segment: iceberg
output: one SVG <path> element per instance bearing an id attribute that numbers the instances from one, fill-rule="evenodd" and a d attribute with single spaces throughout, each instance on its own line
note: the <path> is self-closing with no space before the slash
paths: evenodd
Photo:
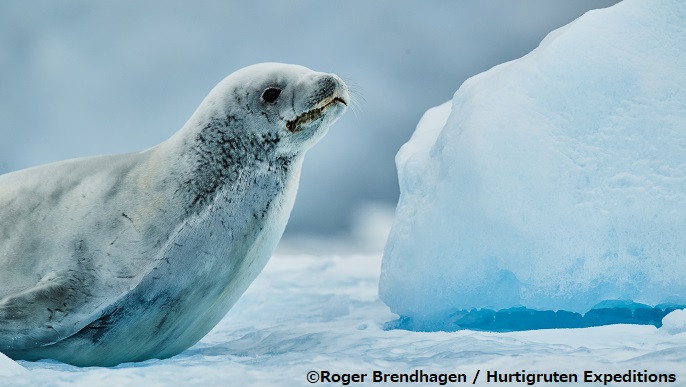
<path id="1" fill-rule="evenodd" d="M 379 288 L 380 298 L 401 318 L 389 327 L 419 330 L 451 330 L 465 328 L 503 330 L 593 326 L 615 323 L 661 324 L 662 317 L 686 304 L 686 70 L 686 3 L 678 1 L 627 0 L 609 8 L 591 11 L 547 36 L 535 50 L 521 58 L 493 68 L 466 81 L 449 102 L 426 112 L 409 142 L 402 147 L 396 157 L 401 193 L 395 221 L 384 252 Z"/>

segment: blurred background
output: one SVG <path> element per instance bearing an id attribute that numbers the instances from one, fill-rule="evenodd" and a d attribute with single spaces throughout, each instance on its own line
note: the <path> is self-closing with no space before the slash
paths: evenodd
<path id="1" fill-rule="evenodd" d="M 616 0 L 488 0 L 484 1 L 410 0 L 287 1 L 275 0 L 243 1 L 204 0 L 192 1 L 95 1 L 87 0 L 37 1 L 5 0 L 0 5 L 0 173 L 75 157 L 137 151 L 156 145 L 178 131 L 211 88 L 229 73 L 252 63 L 271 61 L 301 64 L 315 70 L 336 73 L 348 82 L 359 107 L 348 112 L 306 157 L 298 196 L 285 236 L 292 240 L 315 234 L 324 239 L 350 236 L 373 244 L 384 236 L 374 234 L 390 221 L 399 194 L 394 157 L 400 146 L 409 139 L 421 115 L 429 108 L 449 100 L 464 80 L 503 62 L 515 59 L 531 51 L 549 32 L 572 21 L 589 9 L 611 6 Z"/>

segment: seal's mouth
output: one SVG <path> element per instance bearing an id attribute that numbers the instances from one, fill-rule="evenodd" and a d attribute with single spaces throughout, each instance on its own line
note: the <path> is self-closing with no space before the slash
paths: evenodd
<path id="1" fill-rule="evenodd" d="M 290 132 L 295 133 L 301 130 L 303 126 L 321 117 L 326 110 L 339 103 L 347 107 L 348 102 L 336 93 L 335 93 L 316 104 L 314 108 L 299 115 L 292 120 L 287 121 L 286 127 Z"/>

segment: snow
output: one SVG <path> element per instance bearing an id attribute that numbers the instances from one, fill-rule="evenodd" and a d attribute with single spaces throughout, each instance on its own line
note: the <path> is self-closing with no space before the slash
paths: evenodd
<path id="1" fill-rule="evenodd" d="M 663 322 L 662 330 L 670 334 L 676 334 L 686 332 L 686 310 L 679 309 L 672 312 L 663 318 L 662 322 Z"/>
<path id="2" fill-rule="evenodd" d="M 27 371 L 25 368 L 19 365 L 11 359 L 4 354 L 0 353 L 0 380 L 6 378 L 17 377 L 21 377 L 26 375 Z"/>
<path id="3" fill-rule="evenodd" d="M 415 332 L 400 330 L 384 330 L 384 324 L 397 318 L 378 298 L 377 289 L 382 254 L 322 255 L 277 255 L 220 324 L 194 347 L 170 359 L 123 364 L 112 368 L 91 367 L 79 368 L 52 361 L 29 362 L 21 361 L 15 363 L 0 357 L 0 369 L 4 370 L 17 364 L 29 370 L 9 376 L 0 372 L 0 386 L 43 386 L 140 385 L 153 386 L 172 385 L 305 386 L 307 373 L 312 370 L 342 373 L 368 373 L 377 370 L 389 373 L 409 373 L 416 369 L 438 373 L 466 373 L 471 379 L 477 371 L 497 370 L 501 372 L 570 372 L 582 374 L 585 369 L 600 372 L 625 372 L 632 369 L 676 374 L 677 382 L 686 379 L 683 363 L 686 359 L 686 334 L 671 335 L 652 326 L 619 325 L 582 329 L 532 331 L 508 333 L 479 332 L 466 330 L 457 332 Z M 366 382 L 360 385 L 396 385 Z M 488 385 L 482 378 L 476 385 Z"/>
<path id="4" fill-rule="evenodd" d="M 467 80 L 455 94 L 450 106 L 443 105 L 426 113 L 413 137 L 396 156 L 401 192 L 396 221 L 386 248 L 380 285 L 381 298 L 398 314 L 409 319 L 414 329 L 447 329 L 442 324 L 457 311 L 480 309 L 498 310 L 522 307 L 532 310 L 562 310 L 582 314 L 606 301 L 657 307 L 658 318 L 686 302 L 686 237 L 686 106 L 686 28 L 686 4 L 678 1 L 629 0 L 607 9 L 591 11 L 570 24 L 550 34 L 533 52 L 517 60 L 503 64 Z M 641 323 L 661 324 L 650 317 Z M 624 311 L 631 314 L 637 307 L 631 306 Z"/>

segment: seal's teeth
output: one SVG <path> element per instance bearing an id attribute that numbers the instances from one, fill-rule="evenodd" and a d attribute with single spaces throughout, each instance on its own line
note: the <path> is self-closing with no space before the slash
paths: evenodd
<path id="1" fill-rule="evenodd" d="M 342 103 L 347 106 L 347 102 L 342 98 L 338 96 L 338 93 L 334 93 L 316 104 L 314 108 L 306 112 L 302 113 L 292 120 L 286 122 L 286 128 L 293 133 L 298 132 L 301 128 L 301 126 L 315 120 L 321 116 L 323 112 L 333 105 L 338 102 Z"/>
<path id="2" fill-rule="evenodd" d="M 322 109 L 326 107 L 334 101 L 337 96 L 337 93 L 335 93 L 325 98 L 315 105 L 314 109 L 316 110 L 318 109 Z"/>

